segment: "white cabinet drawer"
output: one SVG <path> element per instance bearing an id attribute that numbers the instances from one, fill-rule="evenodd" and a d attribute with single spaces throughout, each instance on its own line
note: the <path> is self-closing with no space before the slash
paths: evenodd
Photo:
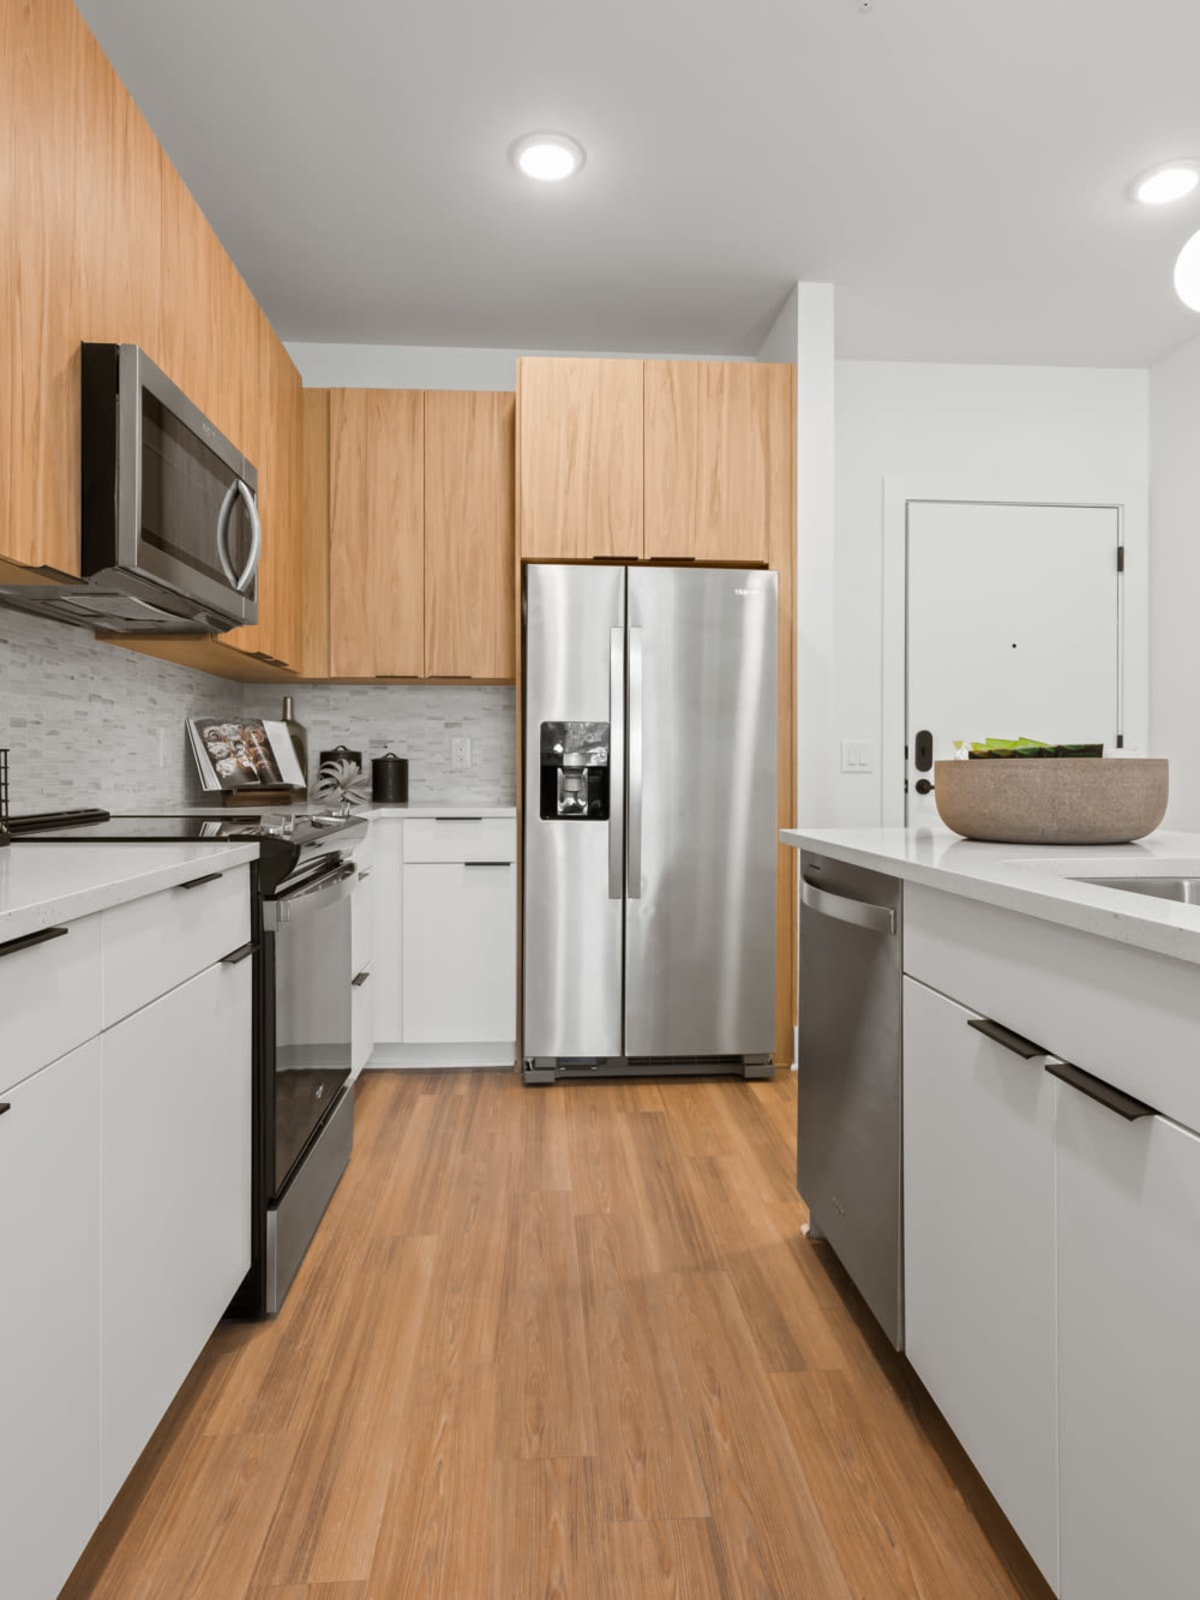
<path id="1" fill-rule="evenodd" d="M 1194 965 L 1076 930 L 910 883 L 906 885 L 904 911 L 904 969 L 909 975 L 1139 1099 L 1187 1127 L 1200 1131 L 1200 982 Z"/>
<path id="2" fill-rule="evenodd" d="M 403 849 L 405 863 L 457 863 L 487 861 L 516 862 L 516 824 L 513 818 L 450 818 L 407 820 L 403 825 Z"/>
<path id="3" fill-rule="evenodd" d="M 102 913 L 103 961 L 103 1023 L 106 1028 L 209 967 L 249 941 L 251 934 L 248 867 L 235 867 L 221 874 L 198 863 L 196 873 L 187 883 Z"/>
<path id="4" fill-rule="evenodd" d="M 102 1039 L 102 1399 L 101 1510 L 109 1505 L 223 1314 L 251 1263 L 252 962 L 216 965 L 107 1032 Z"/>
<path id="5" fill-rule="evenodd" d="M 101 996 L 100 915 L 60 925 L 66 933 L 48 929 L 23 939 L 0 942 L 0 1093 L 99 1033 L 101 1026 Z"/>

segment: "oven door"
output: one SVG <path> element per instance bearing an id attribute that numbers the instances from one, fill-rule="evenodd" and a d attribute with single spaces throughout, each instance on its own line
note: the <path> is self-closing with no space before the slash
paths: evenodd
<path id="1" fill-rule="evenodd" d="M 263 537 L 257 503 L 257 474 L 251 463 L 136 346 L 120 346 L 118 361 L 118 567 L 145 575 L 240 624 L 257 621 L 257 572 Z"/>
<path id="2" fill-rule="evenodd" d="M 267 1061 L 268 1127 L 266 1192 L 269 1205 L 279 1199 L 351 1073 L 351 897 L 359 876 L 356 865 L 339 860 L 333 867 L 264 903 L 264 935 L 270 946 L 267 970 L 274 973 L 273 1016 L 273 1061 Z"/>

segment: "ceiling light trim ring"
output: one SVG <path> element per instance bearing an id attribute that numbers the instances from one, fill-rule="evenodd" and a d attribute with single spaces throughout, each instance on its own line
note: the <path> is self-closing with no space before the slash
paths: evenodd
<path id="1" fill-rule="evenodd" d="M 547 183 L 559 182 L 578 174 L 586 163 L 586 151 L 581 143 L 569 135 L 550 130 L 542 130 L 523 135 L 514 141 L 509 151 L 509 157 L 518 172 L 536 182 Z"/>

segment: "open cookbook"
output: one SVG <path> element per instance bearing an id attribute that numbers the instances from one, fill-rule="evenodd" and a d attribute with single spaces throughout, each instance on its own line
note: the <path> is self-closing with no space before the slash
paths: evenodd
<path id="1" fill-rule="evenodd" d="M 202 787 L 207 791 L 229 791 L 250 788 L 306 788 L 306 776 L 302 771 L 286 725 L 282 722 L 247 719 L 189 718 L 187 728 Z"/>

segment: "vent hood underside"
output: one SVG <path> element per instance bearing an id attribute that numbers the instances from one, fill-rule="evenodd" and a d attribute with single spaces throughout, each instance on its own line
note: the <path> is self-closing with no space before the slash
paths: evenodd
<path id="1" fill-rule="evenodd" d="M 132 590 L 106 582 L 103 574 L 94 582 L 75 585 L 32 585 L 0 586 L 0 605 L 97 631 L 136 634 L 210 634 L 229 630 L 234 625 L 228 618 L 216 614 L 198 613 L 194 605 L 180 597 L 178 613 L 162 604 L 167 597 L 162 589 L 153 590 L 155 601 L 144 599 Z"/>

